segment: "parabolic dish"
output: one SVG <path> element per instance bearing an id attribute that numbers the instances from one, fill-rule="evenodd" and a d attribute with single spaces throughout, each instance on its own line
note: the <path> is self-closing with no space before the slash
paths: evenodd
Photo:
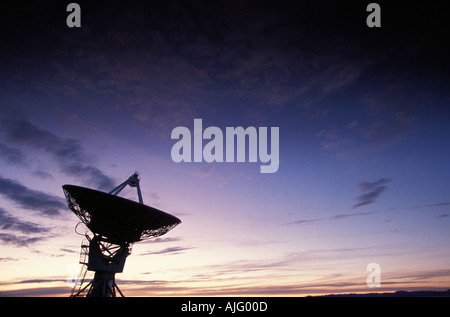
<path id="1" fill-rule="evenodd" d="M 137 202 L 103 192 L 83 187 L 72 185 L 64 185 L 63 188 L 67 201 L 69 207 L 78 217 L 91 231 L 104 237 L 113 243 L 131 243 L 143 240 L 152 237 L 158 237 L 168 232 L 181 222 L 179 218 L 152 207 L 137 203 Z"/>

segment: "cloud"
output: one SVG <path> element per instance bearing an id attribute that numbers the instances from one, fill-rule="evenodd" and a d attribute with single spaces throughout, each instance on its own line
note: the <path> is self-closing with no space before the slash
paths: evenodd
<path id="1" fill-rule="evenodd" d="M 329 217 L 333 220 L 339 220 L 352 217 L 356 217 L 363 216 L 372 215 L 377 213 L 379 212 L 373 211 L 371 212 L 363 212 L 348 214 L 342 214 L 336 215 L 332 217 Z"/>
<path id="2" fill-rule="evenodd" d="M 0 176 L 0 194 L 9 199 L 21 207 L 28 209 L 37 211 L 44 215 L 50 216 L 59 215 L 59 211 L 66 208 L 65 202 L 62 198 L 36 190 L 31 189 L 23 185 L 16 181 Z"/>
<path id="3" fill-rule="evenodd" d="M 322 222 L 322 221 L 330 219 L 331 218 L 316 218 L 312 219 L 304 219 L 298 220 L 291 222 L 285 223 L 285 225 L 298 224 L 302 225 L 305 224 L 312 224 Z"/>
<path id="4" fill-rule="evenodd" d="M 380 111 L 382 113 L 374 113 L 366 107 L 358 120 L 352 120 L 348 122 L 342 127 L 334 127 L 323 129 L 316 135 L 321 139 L 321 145 L 323 150 L 332 151 L 339 158 L 354 158 L 366 154 L 379 151 L 392 146 L 408 138 L 413 133 L 417 119 L 410 115 L 406 111 L 387 109 Z"/>
<path id="5" fill-rule="evenodd" d="M 363 261 L 374 256 L 372 247 L 362 247 L 358 248 L 346 248 L 314 249 L 286 254 L 280 258 L 232 261 L 217 264 L 197 266 L 195 271 L 191 273 L 187 271 L 182 279 L 167 281 L 155 281 L 159 288 L 154 288 L 151 281 L 126 281 L 127 286 L 123 290 L 128 294 L 169 294 L 174 292 L 187 295 L 205 294 L 214 295 L 290 295 L 358 291 L 367 291 L 365 265 L 357 265 L 361 271 L 353 274 L 341 270 L 349 263 L 347 259 L 361 259 L 355 263 L 364 263 Z M 450 270 L 425 270 L 402 273 L 384 271 L 385 277 L 382 284 L 384 289 L 407 288 L 411 283 L 415 288 L 419 284 L 424 285 L 429 283 L 433 285 L 438 277 L 448 277 Z M 298 272 L 299 276 L 307 276 L 310 271 L 315 278 L 308 280 L 292 281 L 292 271 Z M 318 263 L 322 263 L 332 261 L 335 265 L 324 265 L 322 274 L 317 271 Z M 267 279 L 268 283 L 260 282 Z M 382 248 L 390 248 L 388 245 Z M 201 284 L 201 288 L 196 287 Z"/>
<path id="6" fill-rule="evenodd" d="M 0 229 L 5 230 L 10 230 L 19 231 L 26 234 L 33 233 L 41 233 L 48 232 L 48 229 L 40 226 L 31 222 L 23 221 L 16 217 L 9 215 L 4 209 L 0 207 Z"/>
<path id="7" fill-rule="evenodd" d="M 374 190 L 390 181 L 390 179 L 389 179 L 382 178 L 377 181 L 373 182 L 362 182 L 358 184 L 358 187 L 363 191 L 370 191 Z"/>
<path id="8" fill-rule="evenodd" d="M 8 145 L 1 143 L 0 144 L 0 157 L 1 157 L 8 163 L 13 165 L 22 166 L 27 166 L 25 155 L 24 156 L 23 152 L 16 148 L 9 147 Z"/>
<path id="9" fill-rule="evenodd" d="M 33 170 L 33 175 L 34 175 L 42 179 L 48 179 L 52 180 L 54 179 L 52 175 L 51 174 L 41 170 L 35 170 L 34 172 Z"/>
<path id="10" fill-rule="evenodd" d="M 398 210 L 423 209 L 444 207 L 450 205 L 450 202 L 440 202 L 442 203 L 437 203 L 421 205 L 411 206 L 404 206 L 394 207 L 386 209 L 374 211 L 366 212 L 349 213 L 345 214 L 339 214 L 334 216 L 318 218 L 308 219 L 302 219 L 286 223 L 283 225 L 303 225 L 314 224 L 329 221 L 335 221 L 353 217 L 368 216 L 384 212 L 390 212 Z M 442 214 L 437 218 L 444 218 L 448 217 L 448 214 Z M 372 189 L 374 187 L 369 185 Z M 369 184 L 374 184 L 372 183 L 366 183 Z M 366 186 L 365 184 L 361 186 Z"/>
<path id="11" fill-rule="evenodd" d="M 60 251 L 68 253 L 77 253 L 79 252 L 71 249 L 61 248 L 60 247 Z"/>
<path id="12" fill-rule="evenodd" d="M 187 250 L 195 248 L 193 247 L 179 247 L 175 246 L 177 247 L 169 247 L 159 251 L 151 251 L 141 254 L 142 255 L 146 255 L 163 254 L 178 254 L 182 253 Z"/>
<path id="13" fill-rule="evenodd" d="M 383 192 L 387 189 L 387 186 L 380 186 L 375 189 L 374 190 L 367 193 L 361 195 L 357 198 L 360 202 L 354 205 L 353 204 L 353 208 L 357 208 L 360 207 L 374 203 L 379 196 Z"/>
<path id="14" fill-rule="evenodd" d="M 201 167 L 198 171 L 192 173 L 192 175 L 196 176 L 200 178 L 206 178 L 212 175 L 214 170 L 211 166 L 203 166 L 205 167 Z"/>
<path id="15" fill-rule="evenodd" d="M 367 146 L 372 147 L 379 147 L 394 144 L 410 135 L 413 127 L 416 121 L 416 119 L 401 111 L 394 112 L 389 118 L 382 120 L 378 120 L 369 126 L 361 129 Z"/>
<path id="16" fill-rule="evenodd" d="M 25 247 L 45 239 L 44 237 L 33 237 L 17 236 L 13 234 L 1 233 L 0 234 L 0 241 L 6 244 L 9 244 L 14 245 L 20 247 Z"/>
<path id="17" fill-rule="evenodd" d="M 114 187 L 114 180 L 102 172 L 96 167 L 88 163 L 90 160 L 88 156 L 84 151 L 80 142 L 75 139 L 63 138 L 59 137 L 48 131 L 43 130 L 29 122 L 24 120 L 10 119 L 1 119 L 1 129 L 3 130 L 5 139 L 9 142 L 30 149 L 34 149 L 42 151 L 51 157 L 56 160 L 61 172 L 71 176 L 79 178 L 89 184 L 95 184 L 98 188 L 105 189 L 109 189 Z M 0 148 L 0 153 L 9 150 L 17 157 L 20 152 L 9 147 Z M 10 160 L 12 154 L 9 157 Z"/>
<path id="18" fill-rule="evenodd" d="M 378 180 L 373 182 L 362 182 L 358 184 L 359 189 L 364 193 L 357 197 L 358 202 L 351 207 L 354 209 L 368 205 L 374 203 L 379 197 L 387 188 L 386 184 L 392 180 L 389 178 L 382 178 Z M 339 214 L 334 216 L 318 218 L 297 220 L 292 222 L 285 223 L 285 225 L 298 224 L 296 225 L 312 224 L 319 223 L 327 221 L 334 221 L 354 217 L 367 216 L 382 212 L 380 211 L 371 211 L 369 212 L 363 212 L 353 213 Z M 448 203 L 441 203 L 437 204 L 433 204 L 421 206 L 411 207 L 409 208 L 421 208 L 426 206 L 431 207 L 437 207 Z M 407 207 L 390 208 L 389 210 L 403 208 Z"/>
<path id="19" fill-rule="evenodd" d="M 355 217 L 366 216 L 374 214 L 381 212 L 382 211 L 373 211 L 371 212 L 361 212 L 355 213 L 339 214 L 334 216 L 328 217 L 319 218 L 307 219 L 303 219 L 291 222 L 285 223 L 285 225 L 293 225 L 291 224 L 302 225 L 319 223 L 327 221 L 334 221 Z"/>
<path id="20" fill-rule="evenodd" d="M 248 5 L 216 3 L 203 8 L 185 3 L 149 11 L 144 3 L 131 7 L 107 6 L 108 14 L 117 18 L 112 18 L 107 28 L 102 28 L 98 21 L 89 21 L 90 28 L 83 31 L 87 37 L 68 38 L 62 33 L 57 32 L 61 38 L 49 53 L 52 58 L 46 64 L 46 76 L 38 79 L 31 78 L 32 86 L 47 93 L 51 91 L 56 95 L 63 94 L 70 97 L 93 93 L 112 97 L 117 107 L 126 107 L 136 122 L 144 122 L 167 135 L 166 130 L 189 121 L 195 114 L 211 112 L 214 104 L 214 112 L 223 110 L 228 114 L 230 105 L 244 101 L 249 107 L 235 107 L 235 111 L 243 111 L 251 119 L 267 120 L 273 112 L 289 105 L 300 106 L 307 116 L 316 117 L 326 114 L 328 110 L 316 108 L 318 101 L 333 93 L 354 83 L 367 67 L 366 57 L 347 56 L 354 44 L 343 41 L 318 41 L 315 35 L 304 31 L 309 19 L 298 18 L 308 12 L 298 7 L 290 8 L 268 3 L 245 10 Z M 65 44 L 81 41 L 77 50 L 67 50 Z M 42 60 L 27 55 L 29 63 L 42 65 Z M 21 77 L 28 79 L 27 70 L 22 70 Z M 104 54 L 104 47 L 116 48 Z"/>
<path id="21" fill-rule="evenodd" d="M 421 209 L 422 208 L 427 208 L 442 207 L 449 206 L 450 204 L 450 202 L 440 202 L 442 203 L 437 203 L 429 204 L 414 206 L 413 208 Z"/>
<path id="22" fill-rule="evenodd" d="M 19 258 L 5 257 L 0 257 L 0 262 L 8 262 L 17 261 L 21 260 Z"/>
<path id="23" fill-rule="evenodd" d="M 180 241 L 183 239 L 179 237 L 157 237 L 159 238 L 145 240 L 140 242 L 140 244 L 147 243 L 162 243 L 173 242 Z"/>
<path id="24" fill-rule="evenodd" d="M 368 205 L 374 203 L 377 199 L 388 187 L 384 185 L 391 181 L 391 179 L 382 178 L 377 181 L 371 183 L 369 182 L 363 182 L 358 184 L 359 189 L 365 193 L 357 197 L 358 203 L 352 206 L 352 208 L 357 208 Z"/>

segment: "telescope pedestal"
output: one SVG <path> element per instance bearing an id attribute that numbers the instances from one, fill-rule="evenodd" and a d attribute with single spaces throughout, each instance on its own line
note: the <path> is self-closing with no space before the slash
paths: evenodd
<path id="1" fill-rule="evenodd" d="M 122 293 L 115 282 L 115 273 L 100 271 L 96 271 L 94 278 L 91 283 L 91 286 L 86 296 L 87 297 L 116 297 L 116 291 L 123 297 Z"/>
<path id="2" fill-rule="evenodd" d="M 123 295 L 115 282 L 115 273 L 122 273 L 126 258 L 130 253 L 129 244 L 125 243 L 121 245 L 117 245 L 109 242 L 104 238 L 96 234 L 94 238 L 90 239 L 89 248 L 89 257 L 87 265 L 87 270 L 91 271 L 95 271 L 94 279 L 87 285 L 72 296 L 82 296 L 83 292 L 87 289 L 86 297 L 116 297 L 116 290 L 122 297 Z"/>

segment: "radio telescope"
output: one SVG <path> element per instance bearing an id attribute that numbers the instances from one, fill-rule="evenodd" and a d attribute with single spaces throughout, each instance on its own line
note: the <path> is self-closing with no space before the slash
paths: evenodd
<path id="1" fill-rule="evenodd" d="M 163 235 L 172 229 L 181 222 L 178 218 L 155 208 L 144 205 L 139 184 L 140 180 L 137 171 L 125 181 L 108 193 L 73 185 L 66 185 L 62 186 L 69 207 L 89 230 L 93 233 L 93 237 L 85 235 L 87 241 L 81 245 L 80 262 L 83 266 L 79 277 L 73 289 L 71 296 L 104 297 L 116 297 L 116 290 L 122 297 L 123 295 L 115 282 L 115 274 L 123 271 L 126 258 L 130 253 L 132 243 Z M 139 203 L 117 196 L 127 185 L 137 189 Z M 89 283 L 85 283 L 86 271 L 95 271 L 94 277 Z"/>

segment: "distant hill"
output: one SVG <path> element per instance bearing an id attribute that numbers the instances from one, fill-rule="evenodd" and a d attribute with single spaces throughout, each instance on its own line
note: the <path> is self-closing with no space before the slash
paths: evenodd
<path id="1" fill-rule="evenodd" d="M 332 294 L 321 296 L 322 297 L 450 297 L 450 288 L 446 291 L 404 291 L 400 290 L 392 293 L 373 293 L 357 294 L 353 293 L 345 294 Z"/>

